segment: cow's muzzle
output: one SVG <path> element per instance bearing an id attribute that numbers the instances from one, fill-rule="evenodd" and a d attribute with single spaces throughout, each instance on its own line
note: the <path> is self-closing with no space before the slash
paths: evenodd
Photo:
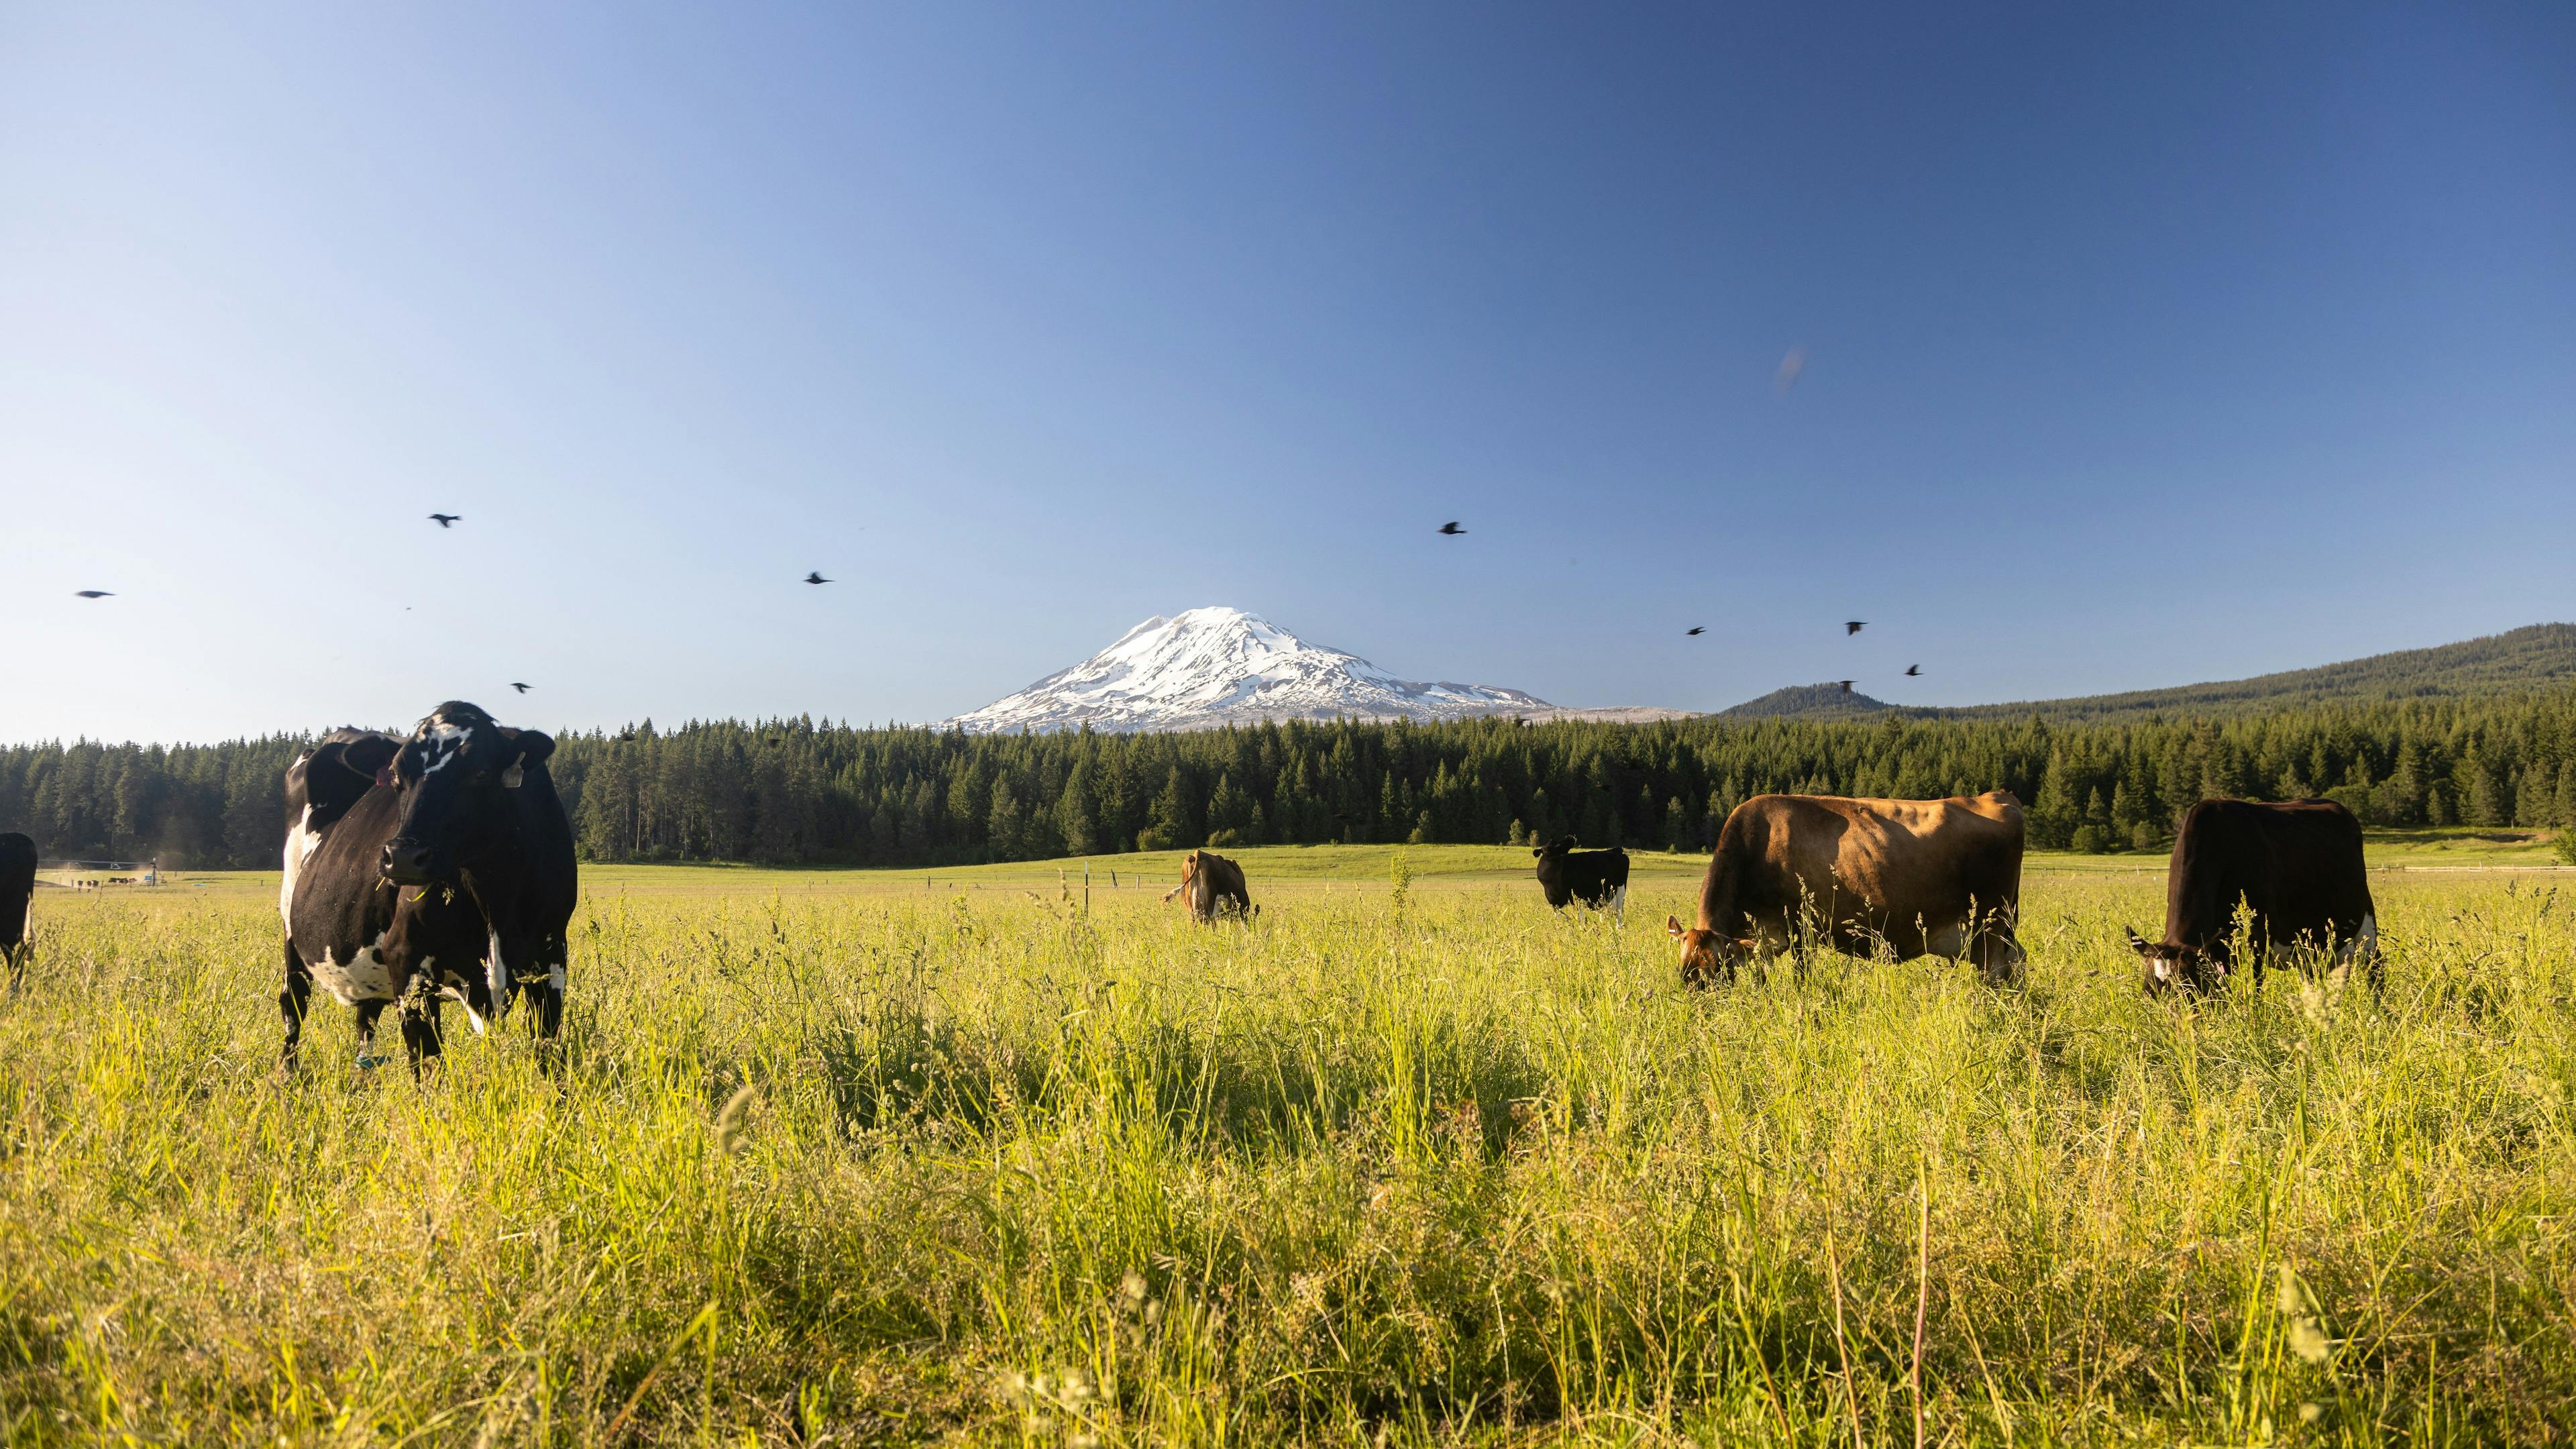
<path id="1" fill-rule="evenodd" d="M 452 873 L 452 865 L 445 853 L 407 838 L 396 838 L 384 846 L 381 870 L 387 878 L 399 884 L 420 885 L 445 881 Z"/>

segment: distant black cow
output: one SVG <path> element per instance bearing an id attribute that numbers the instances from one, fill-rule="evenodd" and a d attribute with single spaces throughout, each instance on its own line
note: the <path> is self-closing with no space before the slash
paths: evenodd
<path id="1" fill-rule="evenodd" d="M 1537 860 L 1536 874 L 1549 906 L 1560 909 L 1575 901 L 1594 907 L 1608 906 L 1615 915 L 1623 915 L 1629 870 L 1628 856 L 1619 847 L 1587 852 L 1575 851 L 1575 838 L 1568 835 L 1532 851 Z"/>
<path id="2" fill-rule="evenodd" d="M 2202 989 L 2224 980 L 2240 947 L 2249 949 L 2257 976 L 2272 949 L 2299 946 L 2331 951 L 2338 967 L 2363 959 L 2374 991 L 2382 985 L 2374 906 L 2367 882 L 2360 825 L 2340 803 L 2315 799 L 2271 804 L 2232 799 L 2209 799 L 2192 806 L 2183 819 L 2169 863 L 2167 917 L 2162 941 L 2150 943 L 2130 929 L 2127 939 L 2144 963 L 2144 985 L 2150 990 Z M 2235 916 L 2240 902 L 2252 913 L 2252 940 L 2234 941 Z"/>
<path id="3" fill-rule="evenodd" d="M 414 1065 L 437 1052 L 440 998 L 460 1001 L 479 1031 L 524 991 L 547 1038 L 559 1029 L 567 959 L 565 928 L 574 903 L 576 876 L 569 825 L 544 766 L 554 742 L 541 732 L 503 728 L 474 705 L 450 702 L 423 721 L 409 741 L 355 729 L 339 730 L 292 766 L 286 779 L 290 821 L 280 905 L 287 931 L 284 986 L 279 997 L 291 1063 L 310 989 L 316 984 L 358 1010 L 362 1040 L 371 1043 L 375 1020 L 388 1003 L 399 1002 L 405 1043 Z"/>
<path id="4" fill-rule="evenodd" d="M 38 857 L 33 839 L 19 832 L 0 833 L 0 969 L 5 969 L 13 987 L 18 980 L 31 919 L 31 900 Z"/>

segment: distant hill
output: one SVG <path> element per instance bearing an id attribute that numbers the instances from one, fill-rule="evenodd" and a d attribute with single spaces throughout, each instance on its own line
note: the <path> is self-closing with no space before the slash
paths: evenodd
<path id="1" fill-rule="evenodd" d="M 2546 623 L 2461 642 L 2243 679 L 2101 695 L 1947 708 L 1898 707 L 1827 684 L 1785 688 L 1721 712 L 1723 716 L 1838 718 L 1892 711 L 1908 717 L 1962 719 L 2030 716 L 2096 721 L 2156 715 L 2218 716 L 2327 702 L 2502 695 L 2576 683 L 2576 624 Z"/>
<path id="2" fill-rule="evenodd" d="M 1786 687 L 1719 712 L 1721 718 L 1799 717 L 1832 718 L 1871 715 L 1899 708 L 1867 695 L 1845 690 L 1837 681 Z"/>
<path id="3" fill-rule="evenodd" d="M 2362 701 L 2451 696 L 2492 696 L 2576 683 L 2576 624 L 2546 623 L 2452 644 L 2399 652 L 2244 679 L 2104 695 L 1924 711 L 1951 718 L 2034 714 L 2083 720 L 2156 714 L 2218 715 L 2331 701 Z"/>

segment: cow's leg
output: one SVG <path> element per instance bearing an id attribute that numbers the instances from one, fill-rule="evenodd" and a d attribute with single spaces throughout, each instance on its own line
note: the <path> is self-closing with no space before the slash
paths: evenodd
<path id="1" fill-rule="evenodd" d="M 539 1038 L 550 1041 L 559 1033 L 566 984 L 567 944 L 559 934 L 516 943 L 508 958 L 511 986 L 525 995 Z"/>
<path id="2" fill-rule="evenodd" d="M 284 1027 L 280 1060 L 282 1069 L 291 1071 L 296 1067 L 302 1026 L 309 1002 L 312 983 L 309 972 L 290 939 L 285 943 L 283 982 L 277 999 Z"/>
<path id="3" fill-rule="evenodd" d="M 1625 883 L 1621 883 L 1612 890 L 1608 902 L 1615 924 L 1624 924 L 1624 905 L 1628 889 Z"/>
<path id="4" fill-rule="evenodd" d="M 379 1064 L 379 1060 L 373 1054 L 377 1024 L 384 1009 L 391 1003 L 386 1000 L 361 1000 L 355 1006 L 358 1043 L 355 1065 L 361 1070 L 370 1069 Z"/>
<path id="5" fill-rule="evenodd" d="M 405 997 L 399 1008 L 402 1031 L 409 1060 L 416 1080 L 421 1075 L 425 1066 L 435 1066 L 441 1054 L 439 998 L 433 994 L 414 992 Z"/>

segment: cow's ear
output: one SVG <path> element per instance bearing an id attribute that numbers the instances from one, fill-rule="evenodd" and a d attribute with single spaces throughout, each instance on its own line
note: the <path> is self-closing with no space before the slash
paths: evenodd
<path id="1" fill-rule="evenodd" d="M 1539 848 L 1534 848 L 1531 853 L 1535 857 L 1542 857 L 1547 854 L 1547 850 L 1544 846 Z"/>
<path id="2" fill-rule="evenodd" d="M 1668 935 L 1676 939 L 1683 939 L 1687 933 L 1675 916 L 1667 914 L 1667 927 Z"/>
<path id="3" fill-rule="evenodd" d="M 543 732 L 531 729 L 503 729 L 502 734 L 514 758 L 521 764 L 543 764 L 555 750 L 555 741 Z"/>
<path id="4" fill-rule="evenodd" d="M 337 754 L 338 762 L 345 768 L 378 784 L 391 784 L 388 774 L 401 748 L 400 743 L 386 736 L 371 734 L 338 747 Z M 317 758 L 333 749 L 327 745 Z"/>
<path id="5" fill-rule="evenodd" d="M 2143 957 L 2155 957 L 2158 953 L 2153 945 L 2141 938 L 2133 928 L 2124 928 L 2127 941 L 2131 949 Z"/>

